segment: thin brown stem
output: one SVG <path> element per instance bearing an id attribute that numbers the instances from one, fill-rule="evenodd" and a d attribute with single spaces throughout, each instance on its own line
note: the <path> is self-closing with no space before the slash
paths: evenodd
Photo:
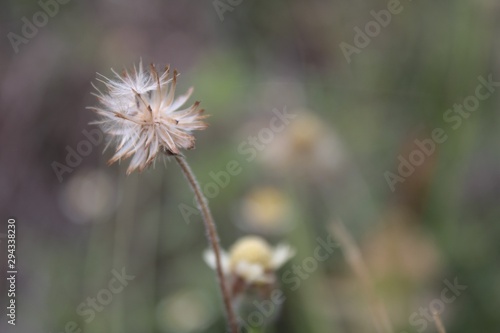
<path id="1" fill-rule="evenodd" d="M 434 321 L 438 332 L 441 333 L 446 333 L 446 330 L 441 320 L 439 313 L 435 312 L 433 312 Z"/>
<path id="2" fill-rule="evenodd" d="M 216 261 L 216 268 L 220 289 L 222 294 L 229 327 L 231 333 L 238 333 L 238 326 L 231 302 L 231 297 L 222 268 L 219 241 L 215 224 L 206 199 L 202 192 L 194 174 L 189 166 L 183 157 L 177 155 L 175 158 L 189 183 L 194 193 L 202 215 L 205 228 L 206 228 L 207 236 L 209 242 L 215 255 Z"/>
<path id="3" fill-rule="evenodd" d="M 364 290 L 371 303 L 371 307 L 372 315 L 375 327 L 378 332 L 392 333 L 393 331 L 385 306 L 378 298 L 375 292 L 373 283 L 366 265 L 364 261 L 359 248 L 341 220 L 335 219 L 331 225 L 331 231 L 339 243 L 341 247 L 347 262 L 351 267 L 359 279 Z"/>

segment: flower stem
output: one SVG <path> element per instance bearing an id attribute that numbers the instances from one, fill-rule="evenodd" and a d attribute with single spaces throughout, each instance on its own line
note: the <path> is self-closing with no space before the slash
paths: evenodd
<path id="1" fill-rule="evenodd" d="M 175 158 L 190 185 L 190 186 L 194 193 L 202 215 L 205 228 L 207 233 L 207 237 L 210 244 L 215 255 L 216 261 L 216 268 L 220 289 L 222 294 L 229 327 L 231 333 L 238 333 L 238 326 L 231 302 L 231 297 L 222 268 L 219 242 L 215 224 L 206 199 L 202 192 L 194 174 L 184 157 L 176 155 Z"/>
<path id="2" fill-rule="evenodd" d="M 362 256 L 361 251 L 342 221 L 339 219 L 335 219 L 331 225 L 331 231 L 341 247 L 348 265 L 349 264 L 360 281 L 371 304 L 373 321 L 377 332 L 384 333 L 394 333 L 384 304 L 377 297 L 373 283 L 366 264 Z"/>
<path id="3" fill-rule="evenodd" d="M 439 315 L 439 313 L 435 312 L 433 312 L 434 321 L 438 332 L 441 333 L 446 333 L 446 330 L 443 324 Z"/>

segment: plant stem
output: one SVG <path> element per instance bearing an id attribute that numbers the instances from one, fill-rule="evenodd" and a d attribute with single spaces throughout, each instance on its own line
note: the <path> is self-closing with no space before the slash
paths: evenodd
<path id="1" fill-rule="evenodd" d="M 435 312 L 433 312 L 434 321 L 438 332 L 441 333 L 446 333 L 446 330 L 443 324 L 439 315 L 439 313 Z"/>
<path id="2" fill-rule="evenodd" d="M 204 225 L 207 233 L 207 237 L 210 244 L 215 255 L 216 261 L 216 268 L 220 289 L 222 294 L 229 327 L 231 333 L 238 333 L 238 326 L 232 306 L 231 297 L 222 268 L 219 242 L 215 224 L 206 199 L 202 192 L 194 174 L 184 158 L 184 157 L 176 155 L 175 158 L 189 183 L 195 195 L 200 211 L 202 214 Z"/>
<path id="3" fill-rule="evenodd" d="M 120 269 L 128 266 L 129 248 L 133 232 L 135 217 L 135 208 L 136 203 L 135 196 L 139 184 L 137 175 L 131 176 L 125 176 L 125 168 L 121 166 L 122 170 L 119 183 L 121 187 L 120 193 L 132 193 L 124 198 L 124 204 L 121 209 L 117 209 L 114 218 L 114 226 L 115 230 L 114 235 L 113 258 L 112 260 L 114 269 Z M 111 329 L 111 333 L 117 333 L 124 332 L 125 322 L 127 317 L 125 313 L 124 302 L 124 297 L 120 297 L 113 305 L 113 317 Z"/>
<path id="4" fill-rule="evenodd" d="M 374 289 L 373 281 L 370 276 L 369 271 L 362 257 L 361 251 L 343 223 L 340 219 L 335 219 L 331 225 L 331 231 L 333 235 L 339 243 L 344 254 L 346 260 L 353 270 L 361 282 L 363 288 L 370 301 L 372 309 L 372 315 L 375 327 L 377 332 L 394 333 L 385 307 L 382 301 L 379 300 Z"/>

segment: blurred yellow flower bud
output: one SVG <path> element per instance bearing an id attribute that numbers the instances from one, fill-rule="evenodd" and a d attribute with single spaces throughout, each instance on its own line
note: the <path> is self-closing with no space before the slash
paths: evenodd
<path id="1" fill-rule="evenodd" d="M 256 236 L 247 236 L 237 241 L 232 247 L 229 252 L 230 264 L 231 269 L 235 269 L 240 262 L 246 262 L 252 264 L 257 264 L 266 269 L 270 268 L 273 252 L 273 250 L 265 240 Z"/>

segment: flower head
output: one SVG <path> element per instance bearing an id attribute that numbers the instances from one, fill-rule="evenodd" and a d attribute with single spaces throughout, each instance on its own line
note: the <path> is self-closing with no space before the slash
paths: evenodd
<path id="1" fill-rule="evenodd" d="M 283 191 L 276 187 L 266 185 L 257 187 L 251 190 L 241 201 L 240 210 L 241 213 L 237 223 L 242 229 L 252 231 L 260 234 L 273 235 L 282 233 L 289 230 L 293 227 L 292 218 L 292 207 L 289 200 Z"/>
<path id="2" fill-rule="evenodd" d="M 295 255 L 295 251 L 287 245 L 281 244 L 273 248 L 262 238 L 255 236 L 248 236 L 240 239 L 233 245 L 228 253 L 223 251 L 221 259 L 223 269 L 226 275 L 243 280 L 248 284 L 270 284 L 275 282 L 275 272 L 286 262 Z M 204 258 L 208 265 L 215 269 L 215 256 L 212 250 L 207 250 L 204 254 Z"/>
<path id="3" fill-rule="evenodd" d="M 175 69 L 170 79 L 170 70 L 168 66 L 160 73 L 152 64 L 148 70 L 144 70 L 142 62 L 130 72 L 125 71 L 120 75 L 113 71 L 115 78 L 110 80 L 102 75 L 97 79 L 105 85 L 106 91 L 102 92 L 96 87 L 97 93 L 93 94 L 100 100 L 100 107 L 89 107 L 98 113 L 102 118 L 98 123 L 117 145 L 115 154 L 108 163 L 111 164 L 122 159 L 132 157 L 127 174 L 137 169 L 142 171 L 154 161 L 158 154 L 179 155 L 181 149 L 194 149 L 195 141 L 192 131 L 205 129 L 208 125 L 203 121 L 207 116 L 203 114 L 204 110 L 199 108 L 199 102 L 195 102 L 192 106 L 181 109 L 193 92 L 192 88 L 185 94 L 175 98 L 175 90 L 178 73 Z"/>
<path id="4" fill-rule="evenodd" d="M 330 176 L 334 175 L 341 169 L 345 162 L 345 153 L 341 142 L 334 131 L 326 126 L 324 121 L 311 112 L 296 110 L 297 118 L 285 129 L 281 135 L 276 137 L 266 150 L 262 153 L 262 161 L 268 166 L 280 172 L 287 171 L 297 174 L 309 177 L 318 175 L 325 176 Z"/>

